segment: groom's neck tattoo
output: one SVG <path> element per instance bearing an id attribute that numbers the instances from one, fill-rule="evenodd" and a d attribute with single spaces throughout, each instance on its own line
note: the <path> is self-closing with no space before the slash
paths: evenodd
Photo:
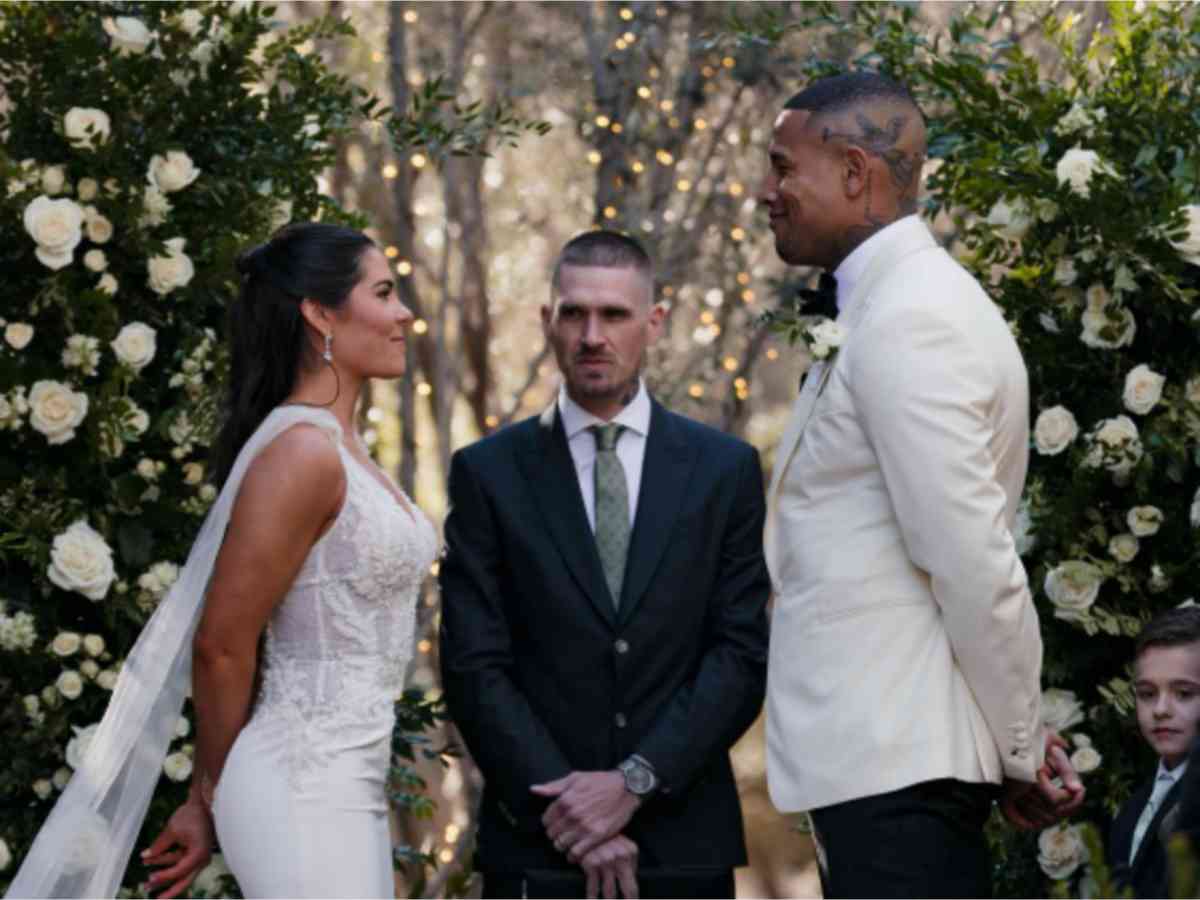
<path id="1" fill-rule="evenodd" d="M 916 153 L 908 153 L 898 146 L 908 121 L 908 116 L 898 115 L 889 118 L 886 125 L 879 125 L 863 112 L 856 112 L 855 117 L 858 130 L 847 132 L 836 131 L 829 127 L 823 128 L 822 141 L 842 140 L 860 147 L 868 153 L 882 160 L 888 168 L 892 180 L 899 192 L 899 206 L 901 214 L 908 214 L 916 211 L 916 199 L 918 190 L 921 155 Z"/>

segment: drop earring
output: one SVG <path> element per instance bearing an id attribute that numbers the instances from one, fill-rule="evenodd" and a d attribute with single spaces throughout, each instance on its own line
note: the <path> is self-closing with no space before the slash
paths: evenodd
<path id="1" fill-rule="evenodd" d="M 322 357 L 325 362 L 332 365 L 333 360 L 332 347 L 333 339 L 331 334 L 324 334 L 324 350 Z"/>

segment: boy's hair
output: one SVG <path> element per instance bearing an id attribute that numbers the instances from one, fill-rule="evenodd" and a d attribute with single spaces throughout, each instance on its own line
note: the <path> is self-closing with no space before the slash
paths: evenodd
<path id="1" fill-rule="evenodd" d="M 1200 642 L 1200 606 L 1190 605 L 1169 610 L 1156 616 L 1143 627 L 1137 638 L 1135 650 L 1135 658 L 1139 657 L 1149 648 L 1158 646 L 1171 647 Z"/>

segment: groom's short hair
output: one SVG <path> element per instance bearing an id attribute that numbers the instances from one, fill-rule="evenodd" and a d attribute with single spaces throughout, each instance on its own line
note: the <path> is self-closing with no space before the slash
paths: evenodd
<path id="1" fill-rule="evenodd" d="M 923 113 L 911 94 L 904 85 L 878 73 L 868 72 L 852 72 L 821 79 L 812 83 L 802 91 L 792 96 L 784 105 L 784 109 L 809 111 L 815 114 L 840 112 L 868 102 L 888 101 L 909 105 L 924 117 Z"/>
<path id="2" fill-rule="evenodd" d="M 564 266 L 585 266 L 605 268 L 632 268 L 642 274 L 652 286 L 653 282 L 653 265 L 649 255 L 638 241 L 626 235 L 613 231 L 599 229 L 585 232 L 571 239 L 563 248 L 555 264 L 552 280 L 552 292 L 556 295 L 560 288 L 561 271 Z"/>

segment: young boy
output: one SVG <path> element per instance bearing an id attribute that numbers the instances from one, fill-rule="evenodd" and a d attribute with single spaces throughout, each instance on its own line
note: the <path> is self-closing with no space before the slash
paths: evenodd
<path id="1" fill-rule="evenodd" d="M 1161 822 L 1179 798 L 1181 780 L 1188 767 L 1188 754 L 1196 737 L 1200 718 L 1200 606 L 1179 607 L 1157 616 L 1142 629 L 1136 647 L 1134 692 L 1140 733 L 1160 757 L 1155 776 L 1139 788 L 1122 807 L 1111 827 L 1107 859 L 1118 887 L 1132 887 L 1136 897 L 1168 897 L 1167 853 L 1159 834 Z"/>

